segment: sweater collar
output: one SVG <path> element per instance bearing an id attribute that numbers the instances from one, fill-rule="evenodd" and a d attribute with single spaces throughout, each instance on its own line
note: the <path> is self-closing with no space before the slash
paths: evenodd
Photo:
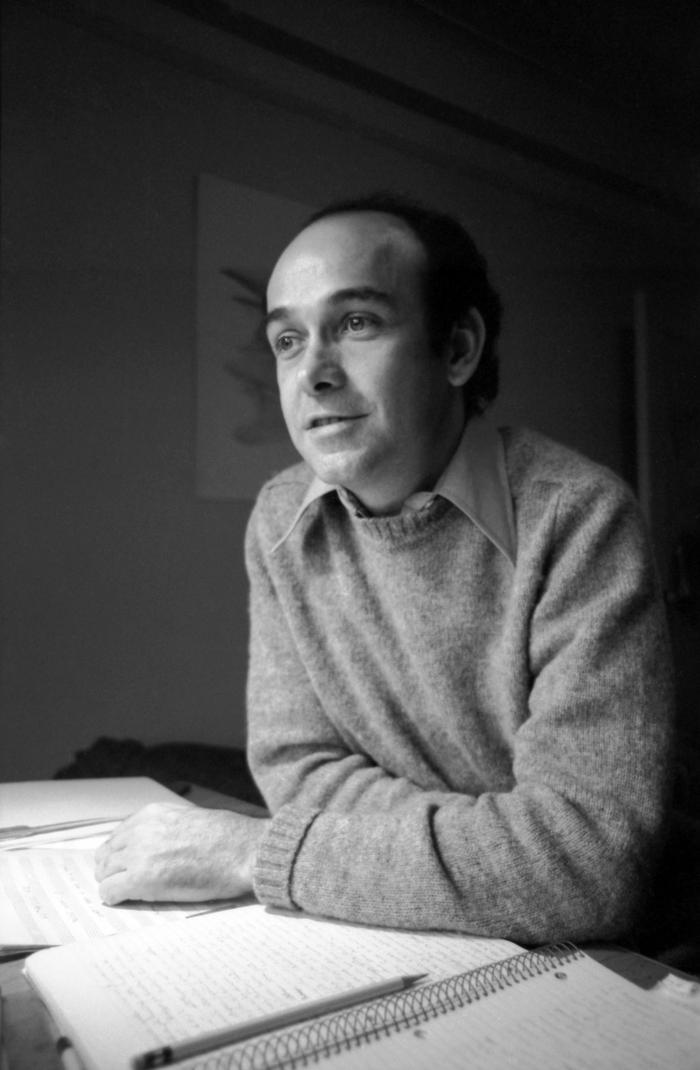
<path id="1" fill-rule="evenodd" d="M 404 504 L 404 510 L 419 510 L 430 504 L 437 495 L 447 499 L 472 521 L 493 544 L 515 565 L 516 539 L 512 500 L 507 475 L 502 438 L 493 424 L 485 417 L 473 417 L 466 426 L 458 446 L 442 475 L 432 491 L 412 494 Z M 329 484 L 314 476 L 290 525 L 272 549 L 272 553 L 285 542 L 312 504 L 328 494 L 336 492 L 349 510 L 357 512 L 358 504 L 344 488 Z"/>

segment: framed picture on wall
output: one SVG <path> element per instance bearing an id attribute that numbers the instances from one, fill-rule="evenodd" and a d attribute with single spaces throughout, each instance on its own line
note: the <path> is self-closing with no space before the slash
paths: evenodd
<path id="1" fill-rule="evenodd" d="M 199 176 L 197 198 L 197 446 L 196 487 L 198 496 L 209 499 L 252 500 L 267 477 L 299 459 L 288 438 L 278 401 L 274 361 L 266 344 L 263 327 L 263 301 L 266 282 L 277 256 L 312 211 L 310 206 L 274 196 L 208 174 Z"/>

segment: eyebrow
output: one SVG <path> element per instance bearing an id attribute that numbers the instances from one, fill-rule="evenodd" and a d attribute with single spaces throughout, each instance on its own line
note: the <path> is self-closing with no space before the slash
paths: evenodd
<path id="1" fill-rule="evenodd" d="M 334 292 L 328 300 L 331 305 L 338 305 L 350 300 L 378 303 L 390 307 L 395 307 L 395 301 L 390 293 L 371 287 L 349 287 Z M 279 306 L 269 311 L 264 319 L 265 327 L 276 321 L 287 319 L 292 313 L 292 309 L 288 306 Z"/>

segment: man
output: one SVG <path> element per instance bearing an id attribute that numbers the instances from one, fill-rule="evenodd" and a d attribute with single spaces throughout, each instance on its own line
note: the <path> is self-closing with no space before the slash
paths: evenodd
<path id="1" fill-rule="evenodd" d="M 613 474 L 536 434 L 492 427 L 480 413 L 497 391 L 495 344 L 501 314 L 481 257 L 458 223 L 398 199 L 377 197 L 332 207 L 314 218 L 283 252 L 268 283 L 267 326 L 287 428 L 304 462 L 267 482 L 251 515 L 246 548 L 251 590 L 251 635 L 248 698 L 250 765 L 273 815 L 264 821 L 181 806 L 149 808 L 125 821 L 99 855 L 97 871 L 104 900 L 206 898 L 255 891 L 262 902 L 356 921 L 397 927 L 455 929 L 537 943 L 548 940 L 610 938 L 629 932 L 641 909 L 662 834 L 668 788 L 671 694 L 663 615 L 645 536 L 632 495 Z"/>

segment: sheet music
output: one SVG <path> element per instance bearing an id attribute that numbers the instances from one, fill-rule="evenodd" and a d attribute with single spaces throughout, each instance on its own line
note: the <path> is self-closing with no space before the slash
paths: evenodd
<path id="1" fill-rule="evenodd" d="M 207 904 L 186 907 L 166 905 L 134 904 L 107 907 L 101 901 L 94 873 L 94 849 L 52 847 L 0 851 L 0 951 L 21 948 L 33 948 L 66 943 L 165 923 L 205 909 Z"/>

